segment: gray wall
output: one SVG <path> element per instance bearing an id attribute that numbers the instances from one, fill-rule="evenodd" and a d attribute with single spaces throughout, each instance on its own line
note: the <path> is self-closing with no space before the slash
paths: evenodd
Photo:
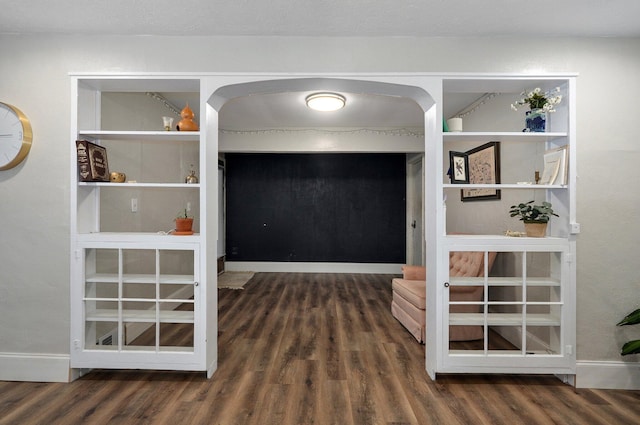
<path id="1" fill-rule="evenodd" d="M 4 220 L 0 245 L 0 353 L 69 354 L 69 172 L 73 169 L 69 155 L 70 131 L 70 91 L 69 72 L 126 72 L 151 71 L 210 72 L 442 72 L 578 72 L 578 219 L 583 229 L 578 239 L 577 354 L 579 360 L 620 361 L 618 352 L 621 341 L 631 337 L 637 329 L 618 330 L 614 325 L 620 317 L 640 305 L 639 277 L 635 267 L 640 229 L 636 221 L 640 211 L 640 192 L 634 183 L 638 181 L 640 157 L 637 130 L 637 99 L 640 87 L 640 39 L 527 39 L 313 38 L 219 38 L 26 36 L 1 35 L 0 46 L 0 100 L 20 107 L 32 121 L 35 142 L 26 161 L 12 170 L 0 172 L 0 216 Z"/>

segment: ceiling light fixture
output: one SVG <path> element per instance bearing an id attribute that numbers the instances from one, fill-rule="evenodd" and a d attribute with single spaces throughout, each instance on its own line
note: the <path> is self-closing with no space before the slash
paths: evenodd
<path id="1" fill-rule="evenodd" d="M 346 100 L 344 96 L 335 93 L 323 92 L 321 93 L 314 93 L 306 97 L 306 103 L 308 107 L 314 110 L 321 111 L 333 111 L 341 109 L 345 106 Z"/>

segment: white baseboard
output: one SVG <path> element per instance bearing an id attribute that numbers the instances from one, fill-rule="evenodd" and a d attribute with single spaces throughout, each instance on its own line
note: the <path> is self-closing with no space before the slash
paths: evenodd
<path id="1" fill-rule="evenodd" d="M 398 264 L 356 263 L 326 263 L 304 262 L 236 262 L 227 260 L 225 263 L 225 270 L 230 271 L 274 272 L 305 273 L 347 273 L 378 274 L 401 274 L 401 268 L 403 264 Z"/>
<path id="2" fill-rule="evenodd" d="M 0 353 L 0 381 L 7 381 L 53 382 L 71 382 L 70 355 L 48 354 L 12 353 Z"/>
<path id="3" fill-rule="evenodd" d="M 612 389 L 633 390 L 640 390 L 640 363 L 636 363 L 616 361 L 578 361 L 576 371 L 576 388 Z"/>

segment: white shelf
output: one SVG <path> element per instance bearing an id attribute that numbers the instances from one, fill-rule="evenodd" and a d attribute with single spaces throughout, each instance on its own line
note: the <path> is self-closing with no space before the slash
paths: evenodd
<path id="1" fill-rule="evenodd" d="M 143 183 L 139 182 L 133 183 L 126 182 L 126 183 L 98 182 L 79 182 L 77 186 L 94 187 L 124 188 L 148 187 L 146 188 L 168 188 L 173 189 L 177 188 L 198 189 L 200 188 L 200 184 L 175 183 Z"/>
<path id="2" fill-rule="evenodd" d="M 194 284 L 194 275 L 159 275 L 159 284 L 178 284 L 182 285 L 189 284 Z M 156 284 L 156 276 L 151 274 L 125 274 L 122 278 L 123 283 Z M 86 277 L 85 280 L 88 283 L 119 283 L 119 276 L 115 274 L 97 273 Z"/>
<path id="3" fill-rule="evenodd" d="M 518 326 L 523 324 L 523 315 L 515 313 L 489 313 L 486 318 L 488 326 Z M 451 313 L 449 316 L 449 325 L 484 325 L 486 316 L 482 313 Z M 526 314 L 526 327 L 537 326 L 560 326 L 561 322 L 559 318 L 549 314 Z"/>
<path id="4" fill-rule="evenodd" d="M 527 190 L 536 189 L 565 189 L 569 186 L 565 185 L 547 185 L 525 184 L 443 184 L 443 188 L 474 189 L 523 189 Z"/>
<path id="5" fill-rule="evenodd" d="M 91 346 L 84 349 L 93 353 L 107 352 L 110 353 L 130 353 L 143 354 L 147 353 L 154 354 L 169 354 L 178 353 L 193 354 L 195 348 L 191 347 L 169 346 L 161 346 L 157 347 L 153 346 L 125 345 L 120 350 L 118 345 L 99 345 L 95 346 Z"/>
<path id="6" fill-rule="evenodd" d="M 528 251 L 559 252 L 566 251 L 569 247 L 569 242 L 567 238 L 546 236 L 547 237 L 516 237 L 501 235 L 445 235 L 444 242 L 451 251 L 480 251 L 513 252 Z"/>
<path id="7" fill-rule="evenodd" d="M 551 357 L 558 357 L 559 353 L 536 350 L 527 350 L 526 353 L 521 350 L 497 350 L 489 350 L 486 352 L 482 350 L 449 350 L 449 354 L 453 356 L 476 356 L 499 357 L 538 357 L 542 356 Z"/>
<path id="8" fill-rule="evenodd" d="M 556 138 L 567 137 L 567 132 L 443 132 L 443 142 L 488 142 L 492 141 L 507 142 L 545 142 Z"/>
<path id="9" fill-rule="evenodd" d="M 446 93 L 476 93 L 480 94 L 489 93 L 513 93 L 518 97 L 523 90 L 535 87 L 539 87 L 545 90 L 549 90 L 567 83 L 568 79 L 578 75 L 574 73 L 569 73 L 538 75 L 521 75 L 515 76 L 511 74 L 481 74 L 471 77 L 464 73 L 458 75 L 454 74 L 448 75 L 443 79 L 443 89 L 446 98 Z"/>
<path id="10" fill-rule="evenodd" d="M 161 310 L 159 316 L 159 323 L 194 323 L 194 311 L 172 310 Z M 155 309 L 144 310 L 122 309 L 122 318 L 123 322 L 133 322 L 156 323 L 156 313 Z M 119 315 L 118 310 L 106 309 L 98 309 L 86 312 L 86 321 L 105 322 L 111 322 L 118 321 Z"/>
<path id="11" fill-rule="evenodd" d="M 434 322 L 439 334 L 446 334 L 448 326 L 483 328 L 481 350 L 458 350 L 455 344 L 427 341 L 427 369 L 437 373 L 458 373 L 482 370 L 487 373 L 541 373 L 534 356 L 544 363 L 545 373 L 567 373 L 575 368 L 575 270 L 575 169 L 575 74 L 518 75 L 482 74 L 445 76 L 442 80 L 442 103 L 452 109 L 478 111 L 478 116 L 470 119 L 467 128 L 488 131 L 438 132 L 436 151 L 437 155 L 425 157 L 428 180 L 435 179 L 436 197 L 446 202 L 435 202 L 435 208 L 426 213 L 426 226 L 435 230 L 435 235 L 427 233 L 427 244 L 435 244 L 436 250 L 427 253 L 427 264 L 436 263 L 436 276 L 440 282 L 435 291 L 439 305 L 446 313 L 427 312 L 427 321 Z M 449 151 L 465 151 L 487 142 L 501 142 L 501 184 L 454 184 L 442 173 L 449 167 Z M 521 93 L 538 87 L 545 91 L 559 87 L 564 99 L 548 122 L 547 132 L 523 132 L 524 114 L 508 116 L 509 103 L 521 98 Z M 519 231 L 524 225 L 514 217 L 509 221 L 508 206 L 533 199 L 537 202 L 549 201 L 559 217 L 553 218 L 546 237 L 506 236 L 507 230 Z M 486 277 L 481 268 L 480 277 L 450 277 L 448 256 L 440 253 L 465 252 L 498 253 L 492 269 Z M 544 153 L 550 149 L 566 147 L 567 184 L 534 184 L 533 171 L 544 169 Z M 494 202 L 450 202 L 453 193 L 471 190 L 502 191 L 501 199 Z M 489 350 L 492 336 L 488 328 L 515 345 L 509 350 Z M 463 296 L 456 297 L 456 291 L 465 291 L 464 286 L 472 290 L 475 295 L 462 302 Z M 495 101 L 482 103 L 477 101 L 487 94 L 497 95 Z M 526 338 L 526 352 L 517 348 L 522 338 Z M 456 309 L 479 312 L 483 313 L 456 313 Z M 484 232 L 497 234 L 467 234 Z M 482 111 L 475 105 L 483 105 Z"/>
<path id="12" fill-rule="evenodd" d="M 87 87 L 97 91 L 110 92 L 182 92 L 180 93 L 197 92 L 200 90 L 200 74 L 194 73 L 180 73 L 169 76 L 163 73 L 156 73 L 142 72 L 140 73 L 130 73 L 127 75 L 117 75 L 115 74 L 107 75 L 100 73 L 79 73 L 75 74 L 81 87 Z"/>
<path id="13" fill-rule="evenodd" d="M 131 243 L 135 242 L 144 244 L 165 243 L 195 243 L 200 242 L 200 233 L 195 233 L 192 235 L 179 235 L 158 233 L 136 232 L 98 232 L 94 233 L 82 233 L 76 235 L 77 241 L 83 243 L 91 243 L 93 244 L 102 242 Z"/>
<path id="14" fill-rule="evenodd" d="M 103 140 L 126 141 L 144 141 L 189 142 L 198 142 L 200 138 L 200 131 L 186 131 L 182 132 L 178 131 L 114 131 L 90 130 L 88 131 L 79 131 L 78 138 L 87 138 Z"/>
<path id="15" fill-rule="evenodd" d="M 487 283 L 489 287 L 504 287 L 523 286 L 523 278 L 515 277 L 489 277 Z M 484 286 L 485 281 L 483 277 L 450 277 L 449 282 L 450 286 Z M 562 285 L 558 279 L 546 278 L 540 278 L 528 277 L 526 280 L 526 286 L 531 287 L 558 287 Z"/>
<path id="16" fill-rule="evenodd" d="M 178 235 L 169 233 L 175 227 L 174 214 L 164 219 L 156 214 L 175 202 L 195 205 L 194 214 L 203 230 L 206 225 L 206 173 L 205 160 L 208 148 L 201 131 L 162 131 L 160 118 L 147 98 L 148 93 L 174 93 L 178 104 L 203 105 L 202 76 L 194 74 L 139 73 L 135 74 L 72 74 L 72 110 L 70 150 L 71 158 L 71 206 L 72 224 L 71 345 L 71 368 L 138 368 L 206 371 L 211 367 L 216 337 L 208 332 L 206 320 L 213 307 L 202 301 L 207 299 L 205 244 L 206 234 Z M 140 174 L 134 183 L 78 182 L 76 140 L 88 140 L 107 147 L 111 168 L 136 169 Z M 188 347 L 160 346 L 160 341 L 147 345 L 94 346 L 114 324 L 131 339 L 160 323 L 182 324 L 193 335 Z M 113 127 L 106 122 L 116 105 L 102 101 L 104 93 L 130 93 L 134 95 L 122 97 L 126 110 L 136 110 L 136 116 Z M 184 182 L 185 167 L 190 165 L 201 172 L 201 183 L 189 184 Z M 142 197 L 146 209 L 138 211 L 143 215 L 130 215 L 129 199 Z M 138 123 L 149 123 L 145 128 L 158 131 L 140 131 Z M 121 229 L 126 231 L 99 232 L 100 229 Z M 201 117 L 201 128 L 206 128 L 205 117 Z M 176 309 L 181 305 L 188 310 Z"/>
<path id="17" fill-rule="evenodd" d="M 96 297 L 86 297 L 83 301 L 90 302 L 108 302 L 115 303 L 119 301 L 126 302 L 131 302 L 155 304 L 156 302 L 165 307 L 168 305 L 173 306 L 183 304 L 195 304 L 194 299 L 187 299 L 169 298 L 161 299 L 157 300 L 153 298 L 118 298 Z M 106 309 L 115 311 L 115 307 L 114 309 Z M 150 306 L 151 309 L 155 306 Z"/>

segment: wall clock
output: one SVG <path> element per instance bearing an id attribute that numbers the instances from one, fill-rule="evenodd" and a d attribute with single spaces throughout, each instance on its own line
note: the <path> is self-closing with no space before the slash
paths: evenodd
<path id="1" fill-rule="evenodd" d="M 32 142 L 32 129 L 28 118 L 19 109 L 12 105 L 0 102 L 0 170 L 6 170 L 11 169 L 23 161 L 30 150 Z"/>

